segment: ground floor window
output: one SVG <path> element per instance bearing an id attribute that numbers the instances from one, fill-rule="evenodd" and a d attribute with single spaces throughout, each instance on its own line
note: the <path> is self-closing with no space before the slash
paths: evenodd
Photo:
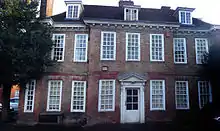
<path id="1" fill-rule="evenodd" d="M 199 101 L 199 105 L 201 109 L 205 104 L 206 104 L 212 101 L 211 87 L 209 82 L 207 81 L 198 81 L 198 87 Z"/>
<path id="2" fill-rule="evenodd" d="M 165 80 L 151 80 L 150 83 L 150 110 L 165 110 Z"/>
<path id="3" fill-rule="evenodd" d="M 71 112 L 85 112 L 86 95 L 86 81 L 72 81 L 72 89 L 71 104 Z"/>
<path id="4" fill-rule="evenodd" d="M 25 92 L 24 107 L 24 112 L 33 112 L 34 108 L 34 102 L 35 94 L 36 84 L 36 80 L 32 80 L 26 84 Z"/>
<path id="5" fill-rule="evenodd" d="M 47 106 L 47 111 L 61 111 L 61 105 L 62 89 L 62 80 L 49 80 L 48 85 L 48 91 Z"/>
<path id="6" fill-rule="evenodd" d="M 175 93 L 176 105 L 176 109 L 189 109 L 189 101 L 188 86 L 188 81 L 176 81 L 175 84 Z"/>
<path id="7" fill-rule="evenodd" d="M 98 109 L 100 111 L 114 111 L 115 109 L 115 80 L 100 80 L 99 83 L 99 94 Z"/>

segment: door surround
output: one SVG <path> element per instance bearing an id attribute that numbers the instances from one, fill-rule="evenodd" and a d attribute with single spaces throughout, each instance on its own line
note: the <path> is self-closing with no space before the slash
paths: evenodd
<path id="1" fill-rule="evenodd" d="M 125 77 L 121 77 L 121 79 L 119 79 L 121 86 L 120 91 L 121 95 L 120 117 L 120 122 L 122 123 L 126 123 L 125 118 L 125 113 L 126 107 L 124 103 L 125 103 L 125 97 L 126 89 L 132 88 L 133 89 L 139 89 L 139 96 L 140 100 L 139 104 L 140 110 L 139 108 L 140 114 L 140 119 L 139 123 L 144 123 L 145 121 L 145 99 L 144 101 L 145 95 L 144 90 L 146 79 L 145 77 L 135 73 L 130 73 L 123 76 L 127 76 Z"/>

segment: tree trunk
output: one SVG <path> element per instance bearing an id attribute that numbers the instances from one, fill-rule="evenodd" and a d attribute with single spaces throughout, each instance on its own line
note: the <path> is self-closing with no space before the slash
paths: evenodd
<path id="1" fill-rule="evenodd" d="M 3 122 L 5 122 L 9 120 L 8 113 L 9 115 L 10 107 L 10 100 L 11 86 L 10 84 L 4 84 L 3 87 L 3 92 L 2 96 L 3 100 L 2 107 L 3 105 L 2 113 L 1 117 Z"/>

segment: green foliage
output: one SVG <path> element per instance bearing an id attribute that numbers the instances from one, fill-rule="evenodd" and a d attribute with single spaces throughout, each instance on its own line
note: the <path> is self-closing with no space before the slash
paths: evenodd
<path id="1" fill-rule="evenodd" d="M 31 79 L 39 79 L 44 72 L 47 67 L 53 65 L 50 57 L 50 52 L 52 48 L 53 44 L 51 37 L 51 27 L 40 22 L 40 18 L 36 17 L 39 12 L 37 10 L 38 2 L 31 2 L 30 4 L 16 0 L 5 0 L 5 3 L 0 10 L 0 70 L 0 84 L 4 84 L 9 83 L 13 84 L 16 83 L 21 83 L 19 84 L 25 83 Z"/>

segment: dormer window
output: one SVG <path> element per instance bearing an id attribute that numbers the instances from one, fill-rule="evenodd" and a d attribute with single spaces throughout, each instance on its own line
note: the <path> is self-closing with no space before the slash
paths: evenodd
<path id="1" fill-rule="evenodd" d="M 138 19 L 138 9 L 125 8 L 124 11 L 124 20 L 131 21 L 137 21 Z"/>
<path id="2" fill-rule="evenodd" d="M 187 25 L 192 24 L 192 18 L 191 11 L 179 11 L 179 22 L 182 24 L 189 24 Z"/>
<path id="3" fill-rule="evenodd" d="M 80 5 L 76 4 L 72 4 L 67 6 L 67 11 L 66 18 L 72 19 L 76 19 L 79 18 L 80 10 Z"/>

